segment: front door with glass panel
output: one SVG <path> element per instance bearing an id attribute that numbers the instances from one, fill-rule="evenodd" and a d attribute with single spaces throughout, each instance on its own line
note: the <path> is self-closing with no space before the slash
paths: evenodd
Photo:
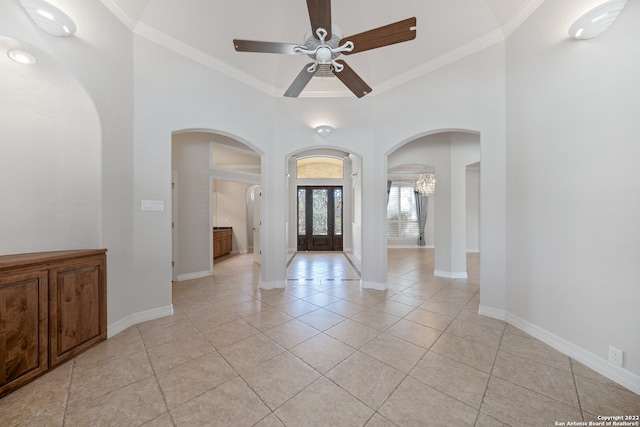
<path id="1" fill-rule="evenodd" d="M 298 238 L 297 251 L 343 251 L 342 223 L 343 187 L 331 186 L 326 187 L 314 186 L 299 186 L 297 190 L 297 205 L 298 209 L 297 222 Z"/>

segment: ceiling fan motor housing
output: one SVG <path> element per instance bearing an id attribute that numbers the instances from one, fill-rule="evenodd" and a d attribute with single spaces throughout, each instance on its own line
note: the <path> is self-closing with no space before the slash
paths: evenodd
<path id="1" fill-rule="evenodd" d="M 342 33 L 338 27 L 332 24 L 332 36 L 330 40 L 325 40 L 325 44 L 326 48 L 317 49 L 321 46 L 321 41 L 309 30 L 305 35 L 305 41 L 304 46 L 309 50 L 316 53 L 307 55 L 313 59 L 318 60 L 319 63 L 326 64 L 337 58 L 342 53 L 333 51 L 339 46 L 339 43 L 342 38 Z M 325 51 L 322 54 L 321 51 Z"/>

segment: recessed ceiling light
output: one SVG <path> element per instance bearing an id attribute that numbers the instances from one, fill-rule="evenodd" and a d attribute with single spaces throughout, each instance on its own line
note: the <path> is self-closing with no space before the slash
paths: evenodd
<path id="1" fill-rule="evenodd" d="M 34 56 L 27 52 L 19 50 L 11 50 L 6 53 L 12 60 L 18 63 L 23 64 L 31 65 L 36 63 L 36 59 Z"/>
<path id="2" fill-rule="evenodd" d="M 76 26 L 73 20 L 61 10 L 49 3 L 43 0 L 19 0 L 22 6 L 40 29 L 53 36 L 64 37 L 74 34 L 76 30 Z"/>
<path id="3" fill-rule="evenodd" d="M 593 38 L 605 32 L 616 19 L 627 3 L 627 0 L 611 0 L 587 12 L 575 21 L 569 29 L 569 35 L 577 39 L 588 39 Z"/>

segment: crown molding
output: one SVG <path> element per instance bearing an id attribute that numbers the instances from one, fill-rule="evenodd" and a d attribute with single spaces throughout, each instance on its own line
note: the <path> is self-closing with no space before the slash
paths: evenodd
<path id="1" fill-rule="evenodd" d="M 272 96 L 276 96 L 276 88 L 224 62 L 219 60 L 208 54 L 197 49 L 140 21 L 135 27 L 134 33 L 137 35 L 164 47 L 174 52 L 246 84 Z"/>
<path id="2" fill-rule="evenodd" d="M 434 59 L 420 66 L 416 67 L 378 85 L 372 94 L 379 94 L 418 78 L 461 59 L 495 44 L 504 41 L 505 38 L 501 29 L 497 29 L 487 34 Z"/>
<path id="3" fill-rule="evenodd" d="M 120 5 L 117 1 L 113 0 L 100 0 L 100 2 L 128 28 L 133 31 L 137 24 L 136 20 L 127 13 Z"/>
<path id="4" fill-rule="evenodd" d="M 502 28 L 505 38 L 507 37 L 521 25 L 535 10 L 545 2 L 545 0 L 530 0 L 523 4 L 520 8 L 504 25 Z"/>

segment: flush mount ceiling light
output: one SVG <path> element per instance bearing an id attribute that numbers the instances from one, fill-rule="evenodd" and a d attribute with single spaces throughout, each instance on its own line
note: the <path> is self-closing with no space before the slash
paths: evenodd
<path id="1" fill-rule="evenodd" d="M 328 125 L 321 125 L 314 128 L 314 130 L 321 136 L 327 136 L 333 132 L 334 128 Z"/>
<path id="2" fill-rule="evenodd" d="M 73 20 L 61 10 L 49 3 L 43 0 L 20 0 L 20 3 L 38 27 L 50 35 L 58 37 L 66 37 L 74 34 L 76 30 L 76 26 Z"/>
<path id="3" fill-rule="evenodd" d="M 575 21 L 569 29 L 569 35 L 577 39 L 591 39 L 605 32 L 616 19 L 627 3 L 627 0 L 611 0 L 587 12 Z"/>
<path id="4" fill-rule="evenodd" d="M 18 63 L 22 64 L 31 65 L 36 63 L 36 59 L 34 56 L 27 52 L 19 50 L 11 50 L 7 52 L 9 58 Z"/>

